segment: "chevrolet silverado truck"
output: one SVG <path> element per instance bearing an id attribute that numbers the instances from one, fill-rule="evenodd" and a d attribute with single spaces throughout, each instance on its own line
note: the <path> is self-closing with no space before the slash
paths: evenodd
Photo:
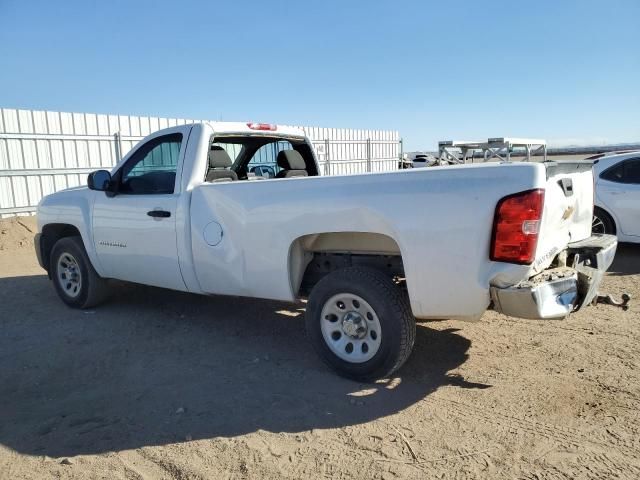
<path id="1" fill-rule="evenodd" d="M 490 163 L 343 176 L 321 176 L 311 142 L 301 130 L 265 124 L 220 122 L 185 125 L 159 131 L 145 138 L 110 171 L 98 170 L 88 176 L 87 187 L 70 188 L 45 197 L 38 206 L 37 256 L 63 302 L 74 308 L 91 308 L 106 298 L 109 278 L 206 295 L 225 295 L 271 299 L 289 302 L 307 301 L 305 319 L 308 338 L 319 355 L 340 374 L 363 382 L 387 376 L 404 364 L 413 348 L 416 319 L 478 319 L 489 307 L 511 316 L 532 319 L 560 319 L 596 300 L 600 280 L 614 258 L 617 242 L 614 235 L 592 235 L 593 179 L 590 163 Z M 272 162 L 276 177 L 256 175 L 254 166 Z M 421 208 L 406 210 L 407 203 Z"/>

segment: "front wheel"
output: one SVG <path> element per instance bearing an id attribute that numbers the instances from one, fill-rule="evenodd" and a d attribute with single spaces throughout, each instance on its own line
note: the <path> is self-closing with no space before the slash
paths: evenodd
<path id="1" fill-rule="evenodd" d="M 409 357 L 415 340 L 415 320 L 411 312 L 406 295 L 388 276 L 374 269 L 363 267 L 349 267 L 331 273 L 318 282 L 310 294 L 305 318 L 307 334 L 314 348 L 327 364 L 341 375 L 359 381 L 371 381 L 388 376 L 401 367 Z"/>
<path id="2" fill-rule="evenodd" d="M 90 308 L 102 302 L 108 296 L 108 286 L 106 280 L 100 277 L 92 266 L 80 237 L 66 237 L 57 241 L 53 247 L 50 258 L 50 272 L 56 291 L 63 302 L 74 308 Z"/>

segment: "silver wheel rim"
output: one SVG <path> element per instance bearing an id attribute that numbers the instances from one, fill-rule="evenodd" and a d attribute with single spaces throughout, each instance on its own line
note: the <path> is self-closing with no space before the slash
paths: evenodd
<path id="1" fill-rule="evenodd" d="M 322 334 L 326 344 L 333 353 L 342 360 L 352 363 L 362 363 L 368 361 L 376 354 L 380 347 L 382 334 L 380 321 L 376 313 L 369 303 L 357 295 L 346 293 L 340 293 L 329 298 L 322 308 L 320 323 Z"/>
<path id="2" fill-rule="evenodd" d="M 82 285 L 82 277 L 78 263 L 74 256 L 67 252 L 60 254 L 57 264 L 57 278 L 60 286 L 66 295 L 72 298 L 77 297 L 80 293 Z"/>
<path id="3" fill-rule="evenodd" d="M 605 226 L 603 221 L 598 216 L 594 215 L 592 221 L 592 233 L 603 234 L 605 233 Z"/>

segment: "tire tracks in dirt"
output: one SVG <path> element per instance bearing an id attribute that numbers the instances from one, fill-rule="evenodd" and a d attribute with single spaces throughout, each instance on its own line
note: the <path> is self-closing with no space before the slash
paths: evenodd
<path id="1" fill-rule="evenodd" d="M 572 449 L 587 457 L 591 463 L 599 464 L 620 472 L 640 474 L 640 451 L 628 441 L 618 437 L 616 442 L 611 442 L 595 437 L 593 433 L 587 433 L 574 428 L 552 424 L 524 418 L 499 410 L 490 410 L 449 398 L 435 397 L 427 401 L 446 405 L 447 411 L 471 425 L 479 421 L 504 432 L 505 434 L 526 435 L 545 439 L 564 449 Z M 627 469 L 622 469 L 619 460 L 612 459 L 608 453 L 613 451 L 624 458 Z"/>

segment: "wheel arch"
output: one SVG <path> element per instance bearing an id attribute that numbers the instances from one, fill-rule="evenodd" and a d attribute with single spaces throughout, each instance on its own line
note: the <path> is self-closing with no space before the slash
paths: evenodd
<path id="1" fill-rule="evenodd" d="M 295 298 L 305 289 L 310 287 L 323 277 L 339 268 L 353 265 L 353 260 L 356 259 L 358 265 L 365 265 L 394 274 L 404 274 L 401 249 L 397 241 L 389 235 L 371 232 L 347 231 L 339 232 L 319 232 L 300 236 L 292 242 L 289 249 L 288 267 L 289 279 L 292 293 Z M 321 265 L 313 263 L 320 257 L 324 259 Z M 342 259 L 337 262 L 330 260 L 338 258 Z"/>
<path id="2" fill-rule="evenodd" d="M 51 273 L 49 270 L 51 252 L 56 242 L 62 238 L 77 236 L 84 240 L 79 229 L 75 225 L 64 223 L 51 223 L 44 225 L 41 229 L 41 236 L 39 248 L 40 248 L 43 265 L 47 271 L 50 278 L 51 278 Z"/>
<path id="3" fill-rule="evenodd" d="M 608 216 L 612 223 L 613 229 L 613 234 L 617 234 L 618 226 L 618 222 L 615 216 L 605 207 L 600 204 L 595 204 L 594 207 L 594 215 L 596 214 L 596 210 L 598 210 L 602 212 L 606 215 Z"/>

